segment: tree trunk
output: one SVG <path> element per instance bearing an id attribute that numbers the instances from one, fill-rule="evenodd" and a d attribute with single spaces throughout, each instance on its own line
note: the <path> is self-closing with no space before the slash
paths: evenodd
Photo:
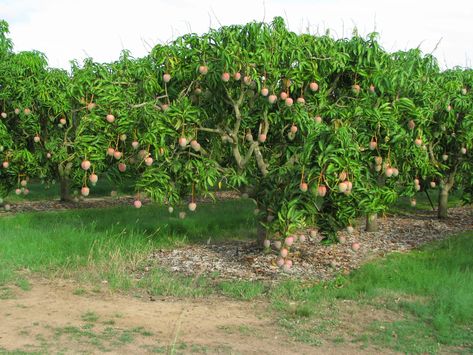
<path id="1" fill-rule="evenodd" d="M 66 164 L 62 163 L 58 165 L 58 171 L 60 187 L 60 201 L 64 202 L 68 202 L 72 201 L 72 199 L 70 195 L 70 178 L 69 178 L 72 166 L 72 165 L 71 161 Z"/>
<path id="2" fill-rule="evenodd" d="M 245 197 L 251 197 L 253 195 L 254 191 L 254 186 L 246 185 L 244 185 L 239 188 L 239 190 L 241 195 Z"/>
<path id="3" fill-rule="evenodd" d="M 448 199 L 450 186 L 447 184 L 443 184 L 439 192 L 438 209 L 438 217 L 439 219 L 443 219 L 447 218 L 448 206 Z"/>
<path id="4" fill-rule="evenodd" d="M 379 230 L 378 225 L 377 214 L 375 213 L 371 213 L 373 214 L 368 214 L 366 217 L 366 231 L 369 232 L 376 232 Z"/>
<path id="5" fill-rule="evenodd" d="M 267 234 L 265 229 L 260 226 L 261 227 L 257 227 L 257 245 L 262 248 L 264 247 L 264 241 L 266 238 Z"/>
<path id="6" fill-rule="evenodd" d="M 72 201 L 70 193 L 70 179 L 67 177 L 63 176 L 61 177 L 60 178 L 60 201 L 64 202 L 68 202 Z"/>

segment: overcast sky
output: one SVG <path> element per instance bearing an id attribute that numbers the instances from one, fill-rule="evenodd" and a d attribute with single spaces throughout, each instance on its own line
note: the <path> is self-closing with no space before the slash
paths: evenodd
<path id="1" fill-rule="evenodd" d="M 221 25 L 245 23 L 254 20 L 269 21 L 276 16 L 284 17 L 293 31 L 299 32 L 324 33 L 327 28 L 337 38 L 351 35 L 354 25 L 362 35 L 375 30 L 381 34 L 381 42 L 386 50 L 391 51 L 420 46 L 424 52 L 432 52 L 440 40 L 435 53 L 442 67 L 473 66 L 473 0 L 257 0 L 202 0 L 198 1 L 181 0 L 0 0 L 0 19 L 5 19 L 9 24 L 16 51 L 36 49 L 46 54 L 51 66 L 69 68 L 69 59 L 81 59 L 90 56 L 100 62 L 115 60 L 122 49 L 129 49 L 135 57 L 145 55 L 155 44 L 168 41 L 188 32 L 204 33 L 209 27 L 215 28 Z"/>

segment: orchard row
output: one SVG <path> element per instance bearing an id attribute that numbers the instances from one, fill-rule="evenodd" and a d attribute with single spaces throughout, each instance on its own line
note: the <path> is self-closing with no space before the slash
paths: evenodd
<path id="1" fill-rule="evenodd" d="M 276 17 L 271 24 L 257 23 L 219 28 L 202 35 L 187 34 L 168 44 L 156 46 L 145 58 L 134 58 L 125 50 L 114 63 L 97 63 L 90 59 L 82 63 L 72 62 L 70 72 L 48 67 L 46 57 L 39 52 L 14 53 L 6 22 L 0 26 L 0 194 L 27 193 L 28 179 L 60 180 L 62 199 L 67 200 L 74 188 L 87 197 L 100 177 L 133 180 L 136 191 L 135 207 L 140 207 L 143 194 L 172 207 L 185 200 L 190 211 L 196 210 L 195 196 L 212 194 L 218 186 L 237 189 L 255 200 L 265 236 L 278 241 L 282 256 L 286 259 L 294 240 L 294 231 L 306 225 L 315 226 L 328 238 L 336 240 L 336 231 L 351 225 L 359 216 L 367 215 L 367 229 L 376 229 L 376 215 L 383 212 L 400 196 L 410 196 L 414 205 L 417 190 L 437 188 L 439 192 L 439 217 L 446 217 L 449 191 L 456 188 L 464 189 L 466 197 L 472 189 L 473 107 L 473 71 L 459 68 L 441 71 L 434 57 L 414 49 L 404 52 L 388 53 L 382 49 L 375 34 L 335 40 L 328 35 L 295 34 L 287 29 L 282 19 Z"/>

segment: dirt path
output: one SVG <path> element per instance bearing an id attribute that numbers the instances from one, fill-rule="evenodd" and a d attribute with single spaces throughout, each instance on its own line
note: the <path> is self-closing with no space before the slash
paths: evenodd
<path id="1" fill-rule="evenodd" d="M 345 344 L 338 346 L 328 343 L 318 347 L 296 343 L 289 339 L 265 313 L 265 306 L 260 302 L 242 302 L 214 297 L 202 300 L 183 300 L 161 299 L 150 301 L 104 292 L 78 294 L 76 286 L 72 282 L 62 281 L 34 281 L 31 290 L 23 291 L 16 287 L 11 289 L 10 297 L 0 300 L 0 352 L 17 350 L 50 353 L 62 352 L 67 353 L 94 353 L 109 352 L 119 354 L 139 354 L 154 353 L 177 354 L 198 353 L 217 354 L 356 354 L 361 352 L 355 345 Z"/>

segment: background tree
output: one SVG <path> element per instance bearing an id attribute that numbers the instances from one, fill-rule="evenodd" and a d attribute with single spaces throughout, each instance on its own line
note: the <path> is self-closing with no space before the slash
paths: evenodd
<path id="1" fill-rule="evenodd" d="M 429 176 L 431 187 L 439 185 L 438 218 L 447 218 L 448 198 L 451 190 L 456 187 L 464 187 L 468 188 L 469 184 L 468 176 L 473 167 L 471 152 L 473 145 L 473 97 L 470 91 L 473 83 L 473 76 L 471 71 L 457 68 L 439 73 L 432 78 L 425 78 L 425 84 L 422 98 L 427 119 L 423 120 L 418 139 L 423 139 L 427 147 L 432 164 L 436 170 L 435 175 Z"/>

